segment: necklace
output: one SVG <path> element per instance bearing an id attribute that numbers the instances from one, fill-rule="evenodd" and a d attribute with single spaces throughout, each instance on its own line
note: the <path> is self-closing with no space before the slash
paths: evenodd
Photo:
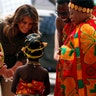
<path id="1" fill-rule="evenodd" d="M 34 61 L 28 61 L 28 64 L 32 64 L 34 67 L 35 69 L 36 67 L 42 65 L 38 62 Z"/>
<path id="2" fill-rule="evenodd" d="M 90 14 L 92 15 L 90 16 L 87 18 L 86 18 L 85 22 L 86 22 L 91 19 L 94 18 L 94 15 Z"/>

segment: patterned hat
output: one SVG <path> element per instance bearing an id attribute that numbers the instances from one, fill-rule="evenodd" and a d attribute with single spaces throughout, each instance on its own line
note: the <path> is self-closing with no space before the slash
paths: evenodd
<path id="1" fill-rule="evenodd" d="M 28 34 L 30 35 L 26 36 L 25 43 L 24 45 L 26 46 L 22 48 L 22 50 L 27 57 L 27 58 L 34 59 L 38 59 L 43 56 L 44 52 L 44 48 L 48 45 L 47 44 L 46 42 L 42 42 L 41 39 L 41 35 L 36 33 L 31 33 L 33 34 Z"/>
<path id="2" fill-rule="evenodd" d="M 85 12 L 88 13 L 92 13 L 94 7 L 94 3 L 93 0 L 70 0 L 70 2 L 68 6 L 69 6 L 69 8 L 79 11 Z"/>

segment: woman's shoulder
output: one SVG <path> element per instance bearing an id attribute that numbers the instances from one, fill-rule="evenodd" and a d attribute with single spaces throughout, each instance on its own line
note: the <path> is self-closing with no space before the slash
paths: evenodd
<path id="1" fill-rule="evenodd" d="M 3 29 L 5 24 L 3 19 L 0 19 L 0 35 L 3 36 L 1 34 L 3 33 Z M 0 38 L 1 38 L 1 37 L 0 36 Z"/>
<path id="2" fill-rule="evenodd" d="M 4 24 L 5 20 L 1 18 L 0 19 L 0 24 Z"/>
<path id="3" fill-rule="evenodd" d="M 0 19 L 0 30 L 4 27 L 5 23 L 5 20 L 4 19 Z"/>
<path id="4" fill-rule="evenodd" d="M 4 23 L 4 20 L 2 19 L 0 19 L 0 25 Z"/>

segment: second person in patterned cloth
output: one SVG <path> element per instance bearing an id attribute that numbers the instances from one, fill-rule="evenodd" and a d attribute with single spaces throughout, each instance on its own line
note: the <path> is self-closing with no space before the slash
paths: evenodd
<path id="1" fill-rule="evenodd" d="M 92 14 L 93 8 L 94 8 L 94 4 L 93 0 L 70 0 L 69 5 L 70 18 L 74 25 L 76 26 L 72 32 L 70 36 L 69 41 L 65 44 L 62 45 L 60 49 L 61 54 L 60 55 L 60 59 L 64 61 L 64 65 L 63 63 L 64 68 L 63 73 L 62 84 L 61 88 L 62 88 L 60 96 L 96 96 L 96 20 Z"/>

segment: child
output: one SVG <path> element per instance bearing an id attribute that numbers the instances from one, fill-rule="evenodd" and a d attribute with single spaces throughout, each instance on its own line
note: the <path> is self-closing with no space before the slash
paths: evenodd
<path id="1" fill-rule="evenodd" d="M 39 62 L 39 58 L 41 58 L 42 57 L 44 53 L 44 49 L 47 45 L 47 43 L 46 42 L 42 42 L 41 39 L 40 35 L 36 33 L 33 33 L 29 35 L 26 37 L 25 44 L 23 45 L 25 45 L 22 49 L 22 50 L 23 51 L 17 55 L 21 58 L 20 60 L 25 57 L 24 56 L 25 55 L 27 58 L 27 63 L 22 66 L 17 68 L 15 73 L 14 76 L 11 88 L 11 91 L 15 94 L 17 94 L 17 96 L 47 96 L 50 92 L 50 87 L 49 76 L 48 71 L 44 68 L 43 68 Z M 25 54 L 23 55 L 22 53 L 23 52 Z M 19 56 L 21 54 L 22 56 Z"/>

